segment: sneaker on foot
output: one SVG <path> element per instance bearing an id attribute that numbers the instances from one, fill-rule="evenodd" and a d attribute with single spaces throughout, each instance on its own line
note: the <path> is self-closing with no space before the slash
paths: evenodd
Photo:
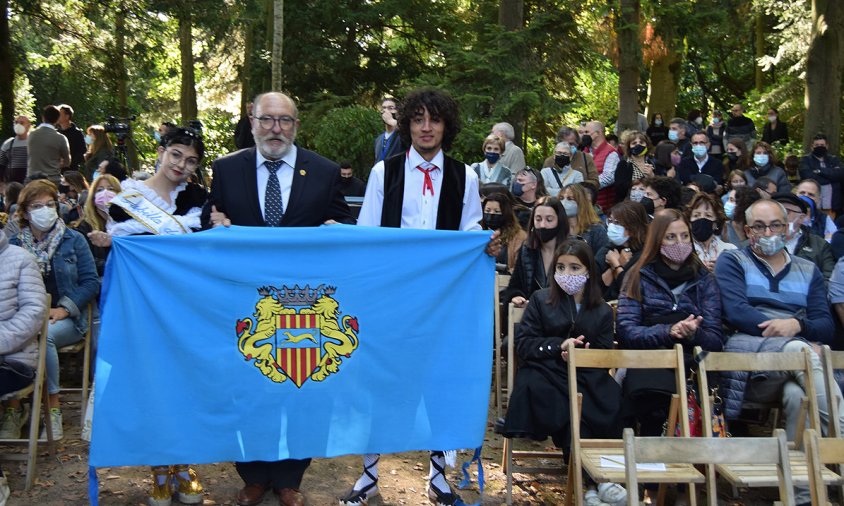
<path id="1" fill-rule="evenodd" d="M 339 504 L 343 506 L 363 506 L 367 505 L 369 500 L 379 494 L 379 490 L 377 486 L 377 480 L 360 489 L 356 489 L 353 487 L 349 493 L 339 498 Z"/>
<path id="2" fill-rule="evenodd" d="M 178 495 L 179 501 L 184 504 L 197 504 L 202 502 L 203 498 L 203 489 L 194 470 L 185 465 L 176 465 L 173 470 L 173 489 Z"/>
<path id="3" fill-rule="evenodd" d="M 611 505 L 621 505 L 627 502 L 627 492 L 625 488 L 619 484 L 615 483 L 602 483 L 598 485 L 597 490 L 598 496 L 600 500 Z"/>
<path id="4" fill-rule="evenodd" d="M 63 422 L 61 409 L 57 408 L 51 408 L 49 413 L 52 429 L 52 435 L 54 442 L 63 439 L 63 429 L 62 424 Z M 47 440 L 46 429 L 46 423 L 42 428 L 42 429 L 39 439 Z"/>
<path id="5" fill-rule="evenodd" d="M 0 439 L 21 439 L 21 430 L 24 423 L 24 409 L 6 408 L 0 426 Z"/>
<path id="6" fill-rule="evenodd" d="M 611 506 L 604 502 L 599 498 L 598 493 L 595 489 L 588 489 L 584 496 L 584 505 L 587 506 Z"/>

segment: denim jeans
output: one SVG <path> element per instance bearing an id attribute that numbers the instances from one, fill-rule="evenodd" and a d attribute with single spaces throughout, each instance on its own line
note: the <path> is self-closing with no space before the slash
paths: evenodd
<path id="1" fill-rule="evenodd" d="M 66 318 L 53 323 L 48 324 L 47 352 L 46 359 L 46 367 L 48 391 L 49 394 L 56 394 L 60 391 L 59 380 L 59 366 L 58 353 L 57 349 L 66 346 L 79 342 L 84 336 L 77 330 L 73 319 Z"/>

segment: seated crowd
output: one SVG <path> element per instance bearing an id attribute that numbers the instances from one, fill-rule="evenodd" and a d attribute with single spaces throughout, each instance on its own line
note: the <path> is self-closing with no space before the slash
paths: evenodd
<path id="1" fill-rule="evenodd" d="M 511 198 L 515 217 L 529 212 L 525 239 L 514 264 L 499 258 L 499 271 L 512 276 L 500 295 L 502 303 L 526 308 L 513 341 L 519 362 L 508 410 L 498 429 L 507 437 L 542 439 L 550 436 L 566 456 L 570 443 L 568 382 L 565 364 L 568 344 L 601 348 L 641 349 L 669 349 L 682 344 L 688 377 L 695 368 L 694 347 L 707 351 L 764 352 L 810 351 L 821 424 L 825 428 L 831 415 L 844 422 L 844 409 L 839 401 L 837 413 L 827 413 L 827 395 L 842 396 L 839 384 L 827 393 L 819 357 L 821 344 L 844 350 L 844 260 L 834 247 L 840 234 L 830 215 L 840 212 L 838 180 L 844 173 L 838 158 L 827 154 L 825 136 L 816 135 L 813 152 L 803 157 L 793 171 L 778 165 L 775 147 L 759 140 L 750 151 L 742 138 L 724 138 L 715 151 L 712 137 L 702 130 L 685 139 L 685 121 L 672 119 L 671 129 L 681 131 L 678 139 L 659 140 L 656 149 L 647 133 L 626 131 L 609 157 L 599 151 L 607 142 L 600 124 L 585 123 L 580 139 L 574 129 L 561 128 L 554 156 L 538 174 L 528 167 L 516 174 L 512 193 L 491 194 L 488 198 Z M 581 431 L 589 438 L 620 438 L 622 427 L 635 427 L 642 436 L 661 436 L 669 413 L 669 400 L 676 391 L 671 371 L 633 369 L 611 381 L 605 372 L 597 379 L 576 378 L 583 400 Z M 801 376 L 746 373 L 723 374 L 719 382 L 727 420 L 738 420 L 744 401 L 781 403 L 789 440 L 802 431 L 798 418 L 805 379 Z M 597 486 L 586 477 L 585 505 L 625 504 L 627 493 L 619 486 Z M 599 172 L 599 184 L 588 181 L 585 169 L 573 179 L 570 154 L 573 145 Z M 797 504 L 810 504 L 809 488 L 796 486 Z M 604 301 L 617 301 L 616 320 Z M 597 310 L 594 301 L 595 290 L 602 292 Z M 526 202 L 525 188 L 537 189 Z M 496 229 L 485 217 L 484 228 Z M 573 182 L 560 184 L 563 175 Z M 560 139 L 573 137 L 571 145 Z M 660 162 L 660 152 L 670 155 Z"/>
<path id="2" fill-rule="evenodd" d="M 513 341 L 520 363 L 506 418 L 500 428 L 507 437 L 552 438 L 567 456 L 571 447 L 566 350 L 569 345 L 596 348 L 669 349 L 681 343 L 689 372 L 694 366 L 693 348 L 746 352 L 811 350 L 821 421 L 844 414 L 826 412 L 826 396 L 841 396 L 840 387 L 825 391 L 818 354 L 818 343 L 844 350 L 844 227 L 840 231 L 831 216 L 841 212 L 840 184 L 844 171 L 837 157 L 828 154 L 826 137 L 816 135 L 811 153 L 781 165 L 774 143 L 754 140 L 737 105 L 732 137 L 717 110 L 708 128 L 674 117 L 666 128 L 661 114 L 655 114 L 647 131 L 624 131 L 614 143 L 598 120 L 559 129 L 553 149 L 540 171 L 521 164 L 512 171 L 513 126 L 499 122 L 482 142 L 483 160 L 470 166 L 480 184 L 483 229 L 497 231 L 501 246 L 496 258 L 499 272 L 512 275 L 500 295 L 503 303 L 526 308 Z M 199 230 L 202 209 L 209 195 L 195 180 L 205 152 L 201 136 L 192 129 L 168 125 L 161 133 L 155 174 L 146 179 L 128 178 L 125 169 L 112 158 L 112 147 L 101 127 L 89 127 L 88 152 L 78 169 L 52 175 L 29 174 L 25 183 L 7 182 L 3 197 L 4 233 L 0 234 L 0 275 L 16 280 L 17 291 L 0 284 L 0 325 L 1 342 L 0 393 L 13 391 L 34 375 L 35 336 L 41 319 L 49 314 L 47 370 L 50 416 L 55 440 L 63 437 L 57 348 L 81 341 L 89 324 L 86 308 L 95 301 L 113 236 L 150 233 L 149 225 L 128 214 L 115 198 L 125 190 L 136 192 L 172 216 L 171 230 Z M 638 427 L 640 435 L 661 435 L 675 385 L 661 370 L 636 370 L 619 379 L 593 369 L 576 378 L 583 395 L 583 435 L 598 438 L 620 438 L 623 427 Z M 796 435 L 804 379 L 796 375 L 752 382 L 747 373 L 722 377 L 727 419 L 737 419 L 745 400 L 782 402 L 789 439 Z M 166 505 L 175 494 L 184 502 L 199 502 L 203 490 L 194 472 L 185 464 L 154 466 L 151 505 Z M 623 504 L 629 493 L 620 486 L 587 482 L 586 505 Z M 27 418 L 18 400 L 7 403 L 0 428 L 1 438 L 18 438 Z M 808 502 L 808 489 L 798 488 L 799 503 Z M 375 455 L 364 466 L 377 471 Z M 617 317 L 607 302 L 617 300 Z M 364 484 L 371 489 L 378 475 Z"/>

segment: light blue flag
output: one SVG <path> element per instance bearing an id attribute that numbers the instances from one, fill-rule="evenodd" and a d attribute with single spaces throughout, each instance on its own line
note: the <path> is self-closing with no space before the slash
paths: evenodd
<path id="1" fill-rule="evenodd" d="M 91 466 L 146 465 L 262 460 L 480 447 L 486 426 L 491 374 L 494 264 L 484 251 L 490 233 L 333 226 L 315 228 L 230 228 L 180 236 L 115 238 L 106 269 L 96 373 L 96 390 L 90 461 Z"/>

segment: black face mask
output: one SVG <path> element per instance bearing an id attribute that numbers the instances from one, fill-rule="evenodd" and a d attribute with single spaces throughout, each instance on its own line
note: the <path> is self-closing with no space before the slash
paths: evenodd
<path id="1" fill-rule="evenodd" d="M 817 146 L 813 148 L 812 153 L 815 157 L 822 158 L 826 156 L 829 149 L 825 146 Z"/>
<path id="2" fill-rule="evenodd" d="M 654 204 L 653 200 L 648 197 L 642 197 L 641 201 L 640 199 L 640 204 L 642 204 L 645 208 L 647 214 L 649 215 L 653 215 L 655 211 Z"/>
<path id="3" fill-rule="evenodd" d="M 59 193 L 64 194 L 66 194 L 71 191 L 69 185 L 61 185 L 61 183 L 58 187 L 58 189 Z"/>
<path id="4" fill-rule="evenodd" d="M 738 155 L 737 154 L 732 152 L 728 152 L 727 155 L 728 158 L 731 163 L 735 163 L 738 159 Z"/>
<path id="5" fill-rule="evenodd" d="M 351 183 L 353 178 L 350 176 L 351 177 L 347 177 L 341 176 L 341 185 L 346 186 L 347 186 Z"/>
<path id="6" fill-rule="evenodd" d="M 483 215 L 483 220 L 489 230 L 497 230 L 502 227 L 503 221 L 503 215 L 499 214 L 485 213 Z"/>
<path id="7" fill-rule="evenodd" d="M 553 228 L 536 228 L 536 231 L 541 242 L 544 243 L 548 242 L 556 238 L 558 231 L 558 226 Z"/>
<path id="8" fill-rule="evenodd" d="M 715 229 L 714 227 L 715 223 L 712 219 L 700 218 L 691 222 L 692 234 L 695 240 L 699 242 L 704 242 L 710 239 L 714 233 Z"/>
<path id="9" fill-rule="evenodd" d="M 555 155 L 555 163 L 558 167 L 563 168 L 569 165 L 571 160 L 569 155 Z"/>
<path id="10" fill-rule="evenodd" d="M 638 145 L 634 145 L 636 146 L 631 146 L 630 151 L 630 153 L 634 156 L 638 156 L 642 154 L 647 148 L 646 146 Z"/>
<path id="11" fill-rule="evenodd" d="M 581 149 L 590 147 L 592 144 L 593 140 L 591 136 L 589 135 L 583 135 L 581 139 Z"/>

